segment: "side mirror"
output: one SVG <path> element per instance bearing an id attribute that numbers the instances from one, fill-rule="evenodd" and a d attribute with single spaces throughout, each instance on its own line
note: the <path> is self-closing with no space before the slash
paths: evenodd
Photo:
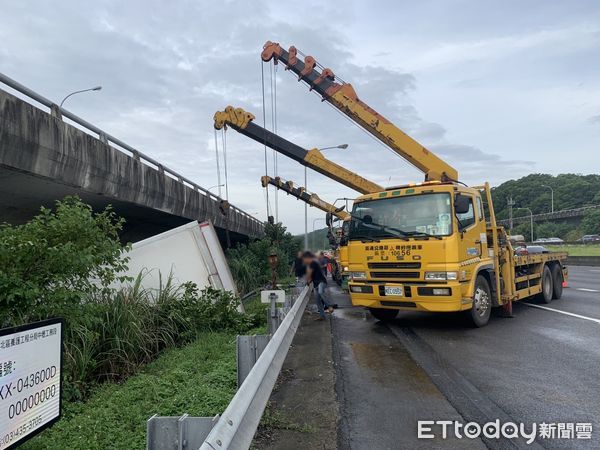
<path id="1" fill-rule="evenodd" d="M 471 198 L 468 196 L 460 194 L 456 194 L 454 198 L 454 205 L 456 214 L 464 214 L 468 213 L 470 208 L 471 202 Z"/>
<path id="2" fill-rule="evenodd" d="M 328 212 L 327 214 L 326 212 L 326 224 L 328 228 L 331 227 L 332 223 L 332 214 Z"/>

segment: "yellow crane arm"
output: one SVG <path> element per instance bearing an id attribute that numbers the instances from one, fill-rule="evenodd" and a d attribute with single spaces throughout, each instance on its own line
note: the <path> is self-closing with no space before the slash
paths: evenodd
<path id="1" fill-rule="evenodd" d="M 306 56 L 302 62 L 298 57 L 296 48 L 292 46 L 287 51 L 278 44 L 268 41 L 264 46 L 261 56 L 264 62 L 272 60 L 280 61 L 286 66 L 286 70 L 290 70 L 298 76 L 298 81 L 303 80 L 325 100 L 331 104 L 382 142 L 389 146 L 392 150 L 424 173 L 426 181 L 458 181 L 458 171 L 452 167 L 422 145 L 402 131 L 390 121 L 359 99 L 352 85 L 345 83 L 336 83 L 333 71 L 327 67 L 318 71 L 316 60 L 311 56 Z"/>
<path id="2" fill-rule="evenodd" d="M 338 207 L 323 200 L 316 194 L 307 192 L 305 188 L 300 186 L 295 187 L 293 182 L 289 181 L 285 181 L 278 177 L 273 178 L 265 175 L 261 177 L 261 185 L 266 188 L 270 184 L 283 191 L 312 206 L 313 206 L 342 220 L 346 220 L 350 219 L 350 213 L 343 211 L 344 207 Z"/>
<path id="3" fill-rule="evenodd" d="M 384 191 L 383 187 L 366 179 L 351 171 L 325 158 L 317 148 L 307 150 L 269 131 L 253 122 L 255 116 L 241 108 L 235 108 L 228 106 L 225 110 L 216 112 L 214 116 L 214 128 L 219 129 L 229 126 L 240 133 L 258 142 L 267 146 L 307 167 L 312 169 L 363 194 Z"/>

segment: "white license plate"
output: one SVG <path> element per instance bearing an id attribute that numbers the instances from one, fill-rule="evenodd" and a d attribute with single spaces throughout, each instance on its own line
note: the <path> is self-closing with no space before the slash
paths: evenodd
<path id="1" fill-rule="evenodd" d="M 385 292 L 385 296 L 403 296 L 403 287 L 390 287 L 386 286 L 384 292 Z"/>

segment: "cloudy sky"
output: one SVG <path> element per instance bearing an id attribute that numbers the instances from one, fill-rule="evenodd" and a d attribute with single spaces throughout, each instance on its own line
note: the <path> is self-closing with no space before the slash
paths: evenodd
<path id="1" fill-rule="evenodd" d="M 260 52 L 265 41 L 272 40 L 311 55 L 355 87 L 361 98 L 457 168 L 463 182 L 496 184 L 534 172 L 557 173 L 598 173 L 600 144 L 600 3 L 596 1 L 531 0 L 527 1 L 443 0 L 358 2 L 286 1 L 93 1 L 68 0 L 54 1 L 0 0 L 0 71 L 56 102 L 71 91 L 101 84 L 102 91 L 71 97 L 65 107 L 207 188 L 217 184 L 212 116 L 229 104 L 252 111 L 261 125 L 263 104 Z M 306 148 L 350 144 L 347 150 L 326 150 L 327 157 L 385 186 L 421 180 L 423 176 L 297 82 L 292 73 L 276 70 L 277 133 Z M 258 180 L 265 173 L 263 147 L 232 131 L 226 133 L 229 201 L 262 219 L 266 217 L 265 193 Z M 294 234 L 303 232 L 303 203 L 279 193 L 278 217 Z M 307 187 L 327 201 L 357 193 L 310 170 Z M 278 175 L 301 184 L 303 167 L 281 156 L 277 159 Z M 270 89 L 272 65 L 263 65 L 268 128 L 273 124 Z M 309 210 L 309 229 L 323 214 L 313 208 Z M 269 151 L 269 174 L 274 174 L 273 154 Z M 270 211 L 275 212 L 275 194 L 270 191 Z"/>

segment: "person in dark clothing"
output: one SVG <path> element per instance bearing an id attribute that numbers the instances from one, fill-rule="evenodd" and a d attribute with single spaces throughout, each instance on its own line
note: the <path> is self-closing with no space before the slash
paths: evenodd
<path id="1" fill-rule="evenodd" d="M 316 296 L 316 301 L 319 314 L 319 320 L 323 320 L 325 317 L 325 309 L 327 309 L 329 313 L 333 313 L 333 307 L 328 304 L 325 297 L 325 293 L 327 285 L 327 280 L 322 271 L 321 266 L 315 255 L 308 251 L 303 253 L 303 261 L 307 269 L 307 283 L 312 283 L 317 295 Z"/>
<path id="2" fill-rule="evenodd" d="M 296 257 L 292 266 L 292 272 L 295 274 L 297 284 L 305 275 L 306 273 L 306 267 L 303 260 L 303 252 L 299 251 Z"/>

